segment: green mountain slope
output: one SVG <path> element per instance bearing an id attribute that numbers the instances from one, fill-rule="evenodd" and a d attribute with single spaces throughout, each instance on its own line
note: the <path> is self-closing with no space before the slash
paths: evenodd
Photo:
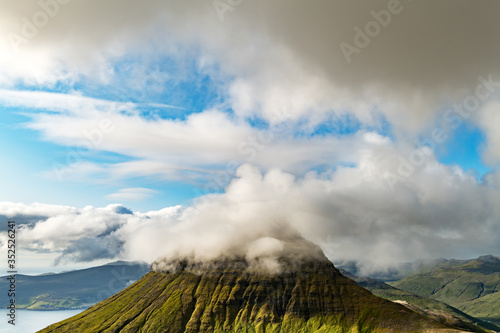
<path id="1" fill-rule="evenodd" d="M 118 292 L 139 279 L 150 270 L 150 266 L 146 263 L 115 262 L 107 265 L 57 274 L 49 274 L 34 276 L 16 274 L 16 306 L 21 309 L 40 310 L 56 310 L 88 307 Z M 0 289 L 8 290 L 7 286 L 8 280 L 3 276 L 0 282 Z"/>
<path id="2" fill-rule="evenodd" d="M 492 256 L 485 256 L 472 260 L 454 260 L 444 261 L 428 271 L 409 276 L 399 281 L 389 283 L 394 287 L 422 296 L 445 302 L 456 308 L 473 316 L 500 324 L 500 313 L 494 309 L 499 309 L 500 299 L 500 259 Z"/>
<path id="3" fill-rule="evenodd" d="M 399 302 L 409 308 L 425 316 L 454 327 L 477 332 L 482 332 L 490 330 L 495 331 L 500 331 L 500 327 L 488 322 L 483 321 L 453 307 L 443 302 L 424 297 L 419 296 L 403 290 L 398 289 L 378 280 L 353 275 L 348 272 L 341 270 L 342 274 L 354 280 L 360 286 L 370 291 L 375 295 L 388 300 Z"/>
<path id="4" fill-rule="evenodd" d="M 500 292 L 494 293 L 477 299 L 466 303 L 462 307 L 464 312 L 482 319 L 491 321 L 500 324 Z"/>
<path id="5" fill-rule="evenodd" d="M 187 259 L 168 262 L 160 261 L 153 264 L 153 271 L 126 289 L 73 317 L 50 326 L 39 332 L 167 332 L 171 333 L 192 332 L 260 332 L 264 333 L 281 332 L 458 332 L 444 325 L 425 318 L 403 306 L 377 297 L 342 275 L 321 253 L 313 257 L 301 258 L 294 256 L 282 256 L 276 259 L 280 269 L 273 272 L 263 269 L 255 269 L 243 258 L 224 258 L 209 262 L 197 262 Z"/>

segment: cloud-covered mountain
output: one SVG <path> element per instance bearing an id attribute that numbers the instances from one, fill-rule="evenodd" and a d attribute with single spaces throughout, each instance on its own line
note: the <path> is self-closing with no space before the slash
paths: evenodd
<path id="1" fill-rule="evenodd" d="M 424 317 L 400 305 L 377 297 L 342 275 L 322 253 L 320 248 L 298 236 L 273 239 L 284 244 L 282 249 L 267 242 L 267 251 L 255 252 L 256 258 L 234 257 L 231 253 L 214 259 L 201 261 L 191 257 L 172 261 L 162 257 L 153 264 L 151 272 L 127 289 L 73 317 L 45 328 L 42 332 L 72 332 L 76 330 L 111 332 L 166 331 L 173 333 L 192 332 L 335 332 L 369 331 L 374 332 L 459 332 L 450 327 Z M 271 267 L 268 261 L 271 257 L 273 261 Z"/>

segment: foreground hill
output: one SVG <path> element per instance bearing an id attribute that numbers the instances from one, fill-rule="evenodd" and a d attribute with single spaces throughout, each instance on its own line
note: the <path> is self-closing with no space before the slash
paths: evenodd
<path id="1" fill-rule="evenodd" d="M 416 294 L 420 296 L 427 297 L 444 302 L 468 314 L 481 319 L 500 324 L 500 259 L 490 255 L 488 256 L 483 256 L 473 260 L 449 260 L 443 261 L 431 269 L 427 271 L 411 275 L 399 281 L 389 283 L 395 287 Z"/>
<path id="2" fill-rule="evenodd" d="M 217 260 L 199 262 L 188 258 L 173 260 L 164 259 L 154 263 L 152 271 L 128 288 L 73 317 L 50 326 L 40 332 L 165 332 L 173 333 L 193 332 L 295 332 L 459 332 L 427 318 L 401 305 L 375 296 L 341 274 L 316 246 L 301 239 L 293 239 L 293 247 L 300 243 L 303 249 L 299 253 L 309 253 L 303 257 L 287 252 L 288 244 L 278 258 L 259 258 L 250 262 L 243 258 L 221 258 Z"/>
<path id="3" fill-rule="evenodd" d="M 348 272 L 341 270 L 342 274 L 354 280 L 359 285 L 373 293 L 373 294 L 382 298 L 397 302 L 425 316 L 453 327 L 476 332 L 483 332 L 491 331 L 500 332 L 500 327 L 488 322 L 483 321 L 453 307 L 443 302 L 420 296 L 414 294 L 391 286 L 379 280 L 363 277 L 353 275 Z"/>
<path id="4" fill-rule="evenodd" d="M 23 309 L 38 310 L 54 310 L 84 308 L 94 304 L 116 293 L 139 279 L 150 270 L 149 264 L 119 261 L 106 265 L 56 274 L 48 274 L 33 276 L 17 274 L 16 279 L 16 306 Z M 7 290 L 8 281 L 4 276 L 0 282 L 0 289 Z M 6 293 L 1 297 L 7 297 Z"/>

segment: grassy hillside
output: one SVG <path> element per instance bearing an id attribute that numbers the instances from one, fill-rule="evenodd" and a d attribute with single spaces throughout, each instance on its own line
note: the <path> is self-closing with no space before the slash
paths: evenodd
<path id="1" fill-rule="evenodd" d="M 351 278 L 359 285 L 372 292 L 376 296 L 393 301 L 397 301 L 411 309 L 442 323 L 467 330 L 479 332 L 483 331 L 481 327 L 487 330 L 500 331 L 500 327 L 472 316 L 449 305 L 443 302 L 420 296 L 414 294 L 403 290 L 398 289 L 378 280 L 353 275 L 348 272 L 342 271 L 342 274 Z M 477 325 L 482 326 L 477 328 Z"/>
<path id="2" fill-rule="evenodd" d="M 116 262 L 107 265 L 57 274 L 49 274 L 33 276 L 18 274 L 16 278 L 16 304 L 18 308 L 34 310 L 55 310 L 81 308 L 87 307 L 113 295 L 139 279 L 150 270 L 150 266 L 145 263 L 138 263 Z M 0 282 L 0 289 L 7 290 L 7 281 L 4 276 Z"/>
<path id="3" fill-rule="evenodd" d="M 443 262 L 426 272 L 411 275 L 399 281 L 389 283 L 394 287 L 422 296 L 442 301 L 470 315 L 486 320 L 500 324 L 500 312 L 498 311 L 500 302 L 500 259 L 492 256 L 484 256 L 477 259 L 463 261 L 455 260 L 451 260 Z"/>
<path id="4" fill-rule="evenodd" d="M 467 302 L 462 306 L 463 311 L 471 315 L 484 320 L 488 320 L 500 324 L 500 291 L 492 294 Z"/>

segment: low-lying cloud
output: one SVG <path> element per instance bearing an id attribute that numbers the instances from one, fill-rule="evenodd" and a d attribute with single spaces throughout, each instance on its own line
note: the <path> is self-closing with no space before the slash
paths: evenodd
<path id="1" fill-rule="evenodd" d="M 250 260 L 260 257 L 274 258 L 283 250 L 281 241 L 286 238 L 286 234 L 296 232 L 313 242 L 320 245 L 328 257 L 335 262 L 356 261 L 364 273 L 394 267 L 401 263 L 418 259 L 442 257 L 461 258 L 500 252 L 500 227 L 497 223 L 500 213 L 497 203 L 500 198 L 498 174 L 491 174 L 483 184 L 460 169 L 442 165 L 433 161 L 391 189 L 384 179 L 375 175 L 368 162 L 357 167 L 340 167 L 334 172 L 319 174 L 312 172 L 299 178 L 276 169 L 264 173 L 254 166 L 244 165 L 237 170 L 237 177 L 227 187 L 224 193 L 205 196 L 189 207 L 171 207 L 158 211 L 131 214 L 119 204 L 102 208 L 86 207 L 82 209 L 41 205 L 35 211 L 32 205 L 3 203 L 2 207 L 9 209 L 8 217 L 28 216 L 32 213 L 48 216 L 34 224 L 21 225 L 19 235 L 22 244 L 29 244 L 30 249 L 36 251 L 52 251 L 60 254 L 58 262 L 119 258 L 152 261 L 159 257 L 174 259 L 187 257 L 202 261 L 225 257 L 243 256 Z M 271 268 L 273 261 L 263 262 Z"/>

